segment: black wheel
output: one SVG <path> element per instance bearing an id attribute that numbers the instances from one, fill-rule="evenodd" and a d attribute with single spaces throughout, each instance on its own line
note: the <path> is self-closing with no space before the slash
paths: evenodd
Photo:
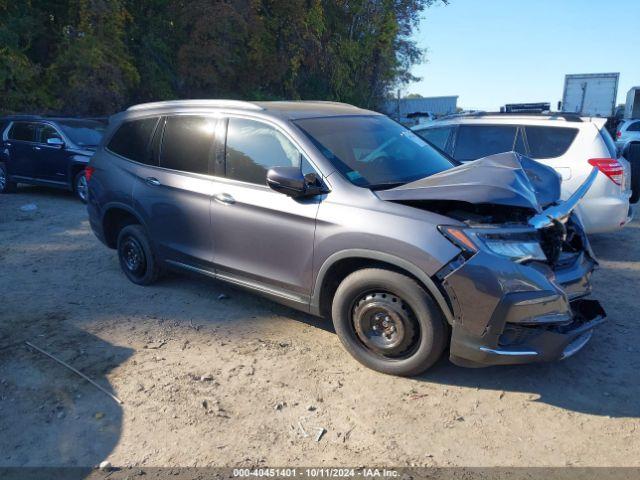
<path id="1" fill-rule="evenodd" d="M 402 274 L 382 269 L 363 269 L 351 274 L 342 281 L 335 294 L 332 306 L 332 316 L 335 329 L 341 341 L 349 353 L 367 367 L 384 373 L 411 377 L 425 371 L 437 361 L 446 347 L 447 339 L 447 328 L 440 309 L 429 294 L 414 280 Z"/>
<path id="2" fill-rule="evenodd" d="M 632 195 L 630 199 L 630 203 L 636 203 L 640 198 L 640 144 L 632 144 L 628 147 L 626 157 L 631 166 L 631 183 Z"/>
<path id="3" fill-rule="evenodd" d="M 74 191 L 77 196 L 83 203 L 87 203 L 88 195 L 88 186 L 87 181 L 84 170 L 79 171 L 74 178 Z"/>
<path id="4" fill-rule="evenodd" d="M 158 278 L 160 274 L 160 269 L 156 260 L 144 229 L 139 225 L 128 225 L 121 230 L 118 236 L 117 243 L 117 247 L 120 265 L 126 276 L 134 283 L 141 285 L 149 285 L 155 282 Z"/>
<path id="5" fill-rule="evenodd" d="M 0 193 L 14 193 L 17 189 L 17 183 L 9 181 L 9 177 L 5 163 L 0 162 Z"/>

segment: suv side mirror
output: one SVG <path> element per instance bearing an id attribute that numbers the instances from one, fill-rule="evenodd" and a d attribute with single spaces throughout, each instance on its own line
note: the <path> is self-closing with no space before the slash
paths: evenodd
<path id="1" fill-rule="evenodd" d="M 299 167 L 273 167 L 267 171 L 267 183 L 270 188 L 277 192 L 285 194 L 294 198 L 317 195 L 325 192 L 320 185 L 315 174 L 303 175 Z"/>
<path id="2" fill-rule="evenodd" d="M 63 148 L 65 144 L 63 140 L 57 137 L 53 137 L 51 138 L 47 138 L 46 143 L 50 146 L 59 148 Z"/>

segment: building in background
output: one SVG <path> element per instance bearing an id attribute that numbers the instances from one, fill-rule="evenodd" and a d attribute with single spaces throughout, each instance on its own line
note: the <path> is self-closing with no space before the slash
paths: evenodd
<path id="1" fill-rule="evenodd" d="M 383 106 L 383 113 L 405 125 L 412 126 L 442 116 L 456 113 L 458 96 L 442 96 L 440 97 L 406 98 L 398 99 L 388 99 Z"/>

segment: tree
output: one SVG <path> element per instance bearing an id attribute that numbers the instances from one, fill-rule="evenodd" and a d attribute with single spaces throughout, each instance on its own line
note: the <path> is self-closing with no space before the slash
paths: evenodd
<path id="1" fill-rule="evenodd" d="M 52 94 L 58 99 L 57 107 L 64 113 L 79 115 L 103 115 L 119 110 L 126 105 L 131 92 L 139 80 L 139 75 L 133 64 L 133 60 L 125 43 L 125 27 L 130 18 L 120 0 L 70 0 L 68 3 L 69 23 L 63 27 L 63 37 L 57 54 L 47 72 L 48 80 Z"/>
<path id="2" fill-rule="evenodd" d="M 411 39 L 424 8 L 442 0 L 144 0 L 0 0 L 0 109 L 7 111 L 57 111 L 77 115 L 100 115 L 112 113 L 132 103 L 175 98 L 313 99 L 342 101 L 376 109 L 392 89 L 415 79 L 410 72 L 412 66 L 421 60 L 423 53 Z"/>

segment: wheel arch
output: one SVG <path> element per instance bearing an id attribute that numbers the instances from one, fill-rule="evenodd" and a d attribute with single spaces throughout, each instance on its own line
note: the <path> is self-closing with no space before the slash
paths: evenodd
<path id="1" fill-rule="evenodd" d="M 324 261 L 316 276 L 310 306 L 310 313 L 326 317 L 330 311 L 331 299 L 340 281 L 352 272 L 365 268 L 386 268 L 406 275 L 417 281 L 436 301 L 449 324 L 453 324 L 453 315 L 445 298 L 433 280 L 422 270 L 410 262 L 399 257 L 384 252 L 362 249 L 350 249 L 334 253 Z"/>
<path id="2" fill-rule="evenodd" d="M 110 248 L 116 248 L 118 233 L 127 225 L 134 224 L 138 224 L 147 229 L 140 216 L 128 205 L 114 202 L 106 205 L 101 219 L 101 223 L 106 244 Z"/>

